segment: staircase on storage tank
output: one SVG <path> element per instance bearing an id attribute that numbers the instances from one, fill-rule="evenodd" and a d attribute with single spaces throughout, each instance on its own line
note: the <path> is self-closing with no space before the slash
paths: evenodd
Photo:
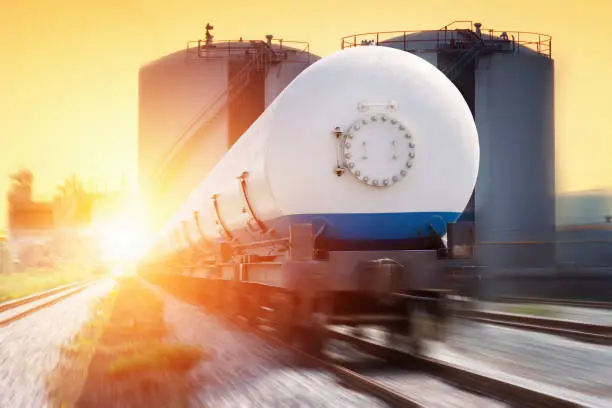
<path id="1" fill-rule="evenodd" d="M 262 42 L 258 43 L 251 42 L 251 47 L 245 49 L 245 54 L 247 58 L 246 64 L 230 79 L 226 88 L 215 97 L 212 103 L 204 108 L 189 122 L 168 152 L 154 170 L 151 177 L 152 181 L 159 181 L 163 179 L 166 170 L 176 156 L 196 134 L 200 134 L 213 124 L 227 109 L 230 103 L 244 91 L 251 81 L 252 72 L 267 70 L 271 64 L 278 62 L 274 52 Z M 207 58 L 199 50 L 201 46 L 198 45 L 197 55 L 192 47 L 187 47 L 187 58 L 190 59 L 195 55 L 200 58 Z"/>
<path id="2" fill-rule="evenodd" d="M 457 29 L 449 32 L 450 36 L 449 40 L 442 43 L 438 42 L 438 48 L 440 49 L 457 51 L 458 55 L 454 60 L 441 70 L 452 82 L 460 75 L 463 70 L 476 60 L 479 55 L 501 52 L 510 53 L 515 51 L 514 41 L 506 39 L 497 38 L 491 35 L 483 35 L 480 31 L 478 27 L 476 32 L 471 29 Z"/>

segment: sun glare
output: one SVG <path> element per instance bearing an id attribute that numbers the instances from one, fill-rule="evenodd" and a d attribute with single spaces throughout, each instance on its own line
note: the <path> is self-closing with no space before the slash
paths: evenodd
<path id="1" fill-rule="evenodd" d="M 131 223 L 126 220 L 123 222 L 111 223 L 103 225 L 99 229 L 101 241 L 102 257 L 108 260 L 114 261 L 114 260 L 131 261 L 139 259 L 145 247 L 145 236 L 135 223 Z"/>
<path id="2" fill-rule="evenodd" d="M 94 227 L 94 232 L 98 238 L 102 260 L 113 262 L 127 262 L 139 260 L 143 255 L 146 249 L 148 242 L 147 235 L 145 231 L 142 213 L 138 211 L 138 206 L 133 205 L 124 209 L 120 213 L 116 214 L 112 217 L 105 220 L 99 220 Z"/>

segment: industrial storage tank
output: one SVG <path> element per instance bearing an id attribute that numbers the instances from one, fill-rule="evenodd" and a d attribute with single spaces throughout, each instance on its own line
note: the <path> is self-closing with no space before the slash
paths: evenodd
<path id="1" fill-rule="evenodd" d="M 139 116 L 138 169 L 140 190 L 148 205 L 149 218 L 155 230 L 168 220 L 188 195 L 281 91 L 303 70 L 319 58 L 309 52 L 309 43 L 276 39 L 270 36 L 262 40 L 213 41 L 209 25 L 206 40 L 188 42 L 186 50 L 175 52 L 143 66 L 139 73 Z"/>
<path id="2" fill-rule="evenodd" d="M 476 22 L 456 22 L 437 30 L 369 33 L 347 36 L 342 39 L 343 48 L 373 44 L 391 47 L 414 53 L 442 70 L 457 86 L 466 100 L 475 118 L 480 140 L 481 156 L 479 175 L 473 198 L 462 218 L 462 225 L 472 228 L 478 263 L 498 270 L 519 267 L 544 267 L 554 264 L 555 217 L 554 62 L 551 56 L 551 36 L 532 33 L 485 30 Z"/>

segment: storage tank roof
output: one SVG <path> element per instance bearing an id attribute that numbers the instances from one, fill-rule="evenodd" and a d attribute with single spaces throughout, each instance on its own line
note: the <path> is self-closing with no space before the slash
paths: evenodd
<path id="1" fill-rule="evenodd" d="M 468 49 L 475 44 L 481 43 L 486 50 L 508 52 L 518 52 L 530 55 L 542 55 L 551 58 L 551 35 L 536 33 L 512 31 L 502 31 L 490 29 L 483 29 L 480 24 L 469 21 L 457 21 L 435 30 L 374 32 L 350 35 L 342 38 L 342 49 L 347 48 L 368 45 L 379 45 L 392 47 L 415 53 L 430 52 L 437 52 L 443 50 L 455 50 Z"/>
<path id="2" fill-rule="evenodd" d="M 310 53 L 310 47 L 308 42 L 294 41 L 285 41 L 281 39 L 273 40 L 268 43 L 263 40 L 232 40 L 216 41 L 207 45 L 205 40 L 189 41 L 185 50 L 180 50 L 144 64 L 142 68 L 167 64 L 174 65 L 180 60 L 190 61 L 213 62 L 225 61 L 230 58 L 235 58 L 242 57 L 247 54 L 255 55 L 259 51 L 266 50 L 270 51 L 279 58 L 279 62 L 304 62 L 304 58 L 310 58 L 311 55 L 313 61 L 319 58 Z"/>

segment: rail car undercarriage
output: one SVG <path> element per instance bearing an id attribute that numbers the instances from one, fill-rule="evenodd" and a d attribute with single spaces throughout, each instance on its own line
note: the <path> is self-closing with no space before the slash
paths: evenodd
<path id="1" fill-rule="evenodd" d="M 443 269 L 440 265 L 438 249 L 403 250 L 318 250 L 312 224 L 293 224 L 288 238 L 241 244 L 224 242 L 218 245 L 218 251 L 205 251 L 212 246 L 192 243 L 190 250 L 180 253 L 163 264 L 150 263 L 140 273 L 163 285 L 185 293 L 210 309 L 233 318 L 240 316 L 251 324 L 266 324 L 272 327 L 284 338 L 298 342 L 311 352 L 321 351 L 326 339 L 324 328 L 329 325 L 351 326 L 358 334 L 363 326 L 384 327 L 388 342 L 404 342 L 416 353 L 420 352 L 427 338 L 442 339 L 448 311 L 448 291 L 443 289 L 444 283 Z"/>

